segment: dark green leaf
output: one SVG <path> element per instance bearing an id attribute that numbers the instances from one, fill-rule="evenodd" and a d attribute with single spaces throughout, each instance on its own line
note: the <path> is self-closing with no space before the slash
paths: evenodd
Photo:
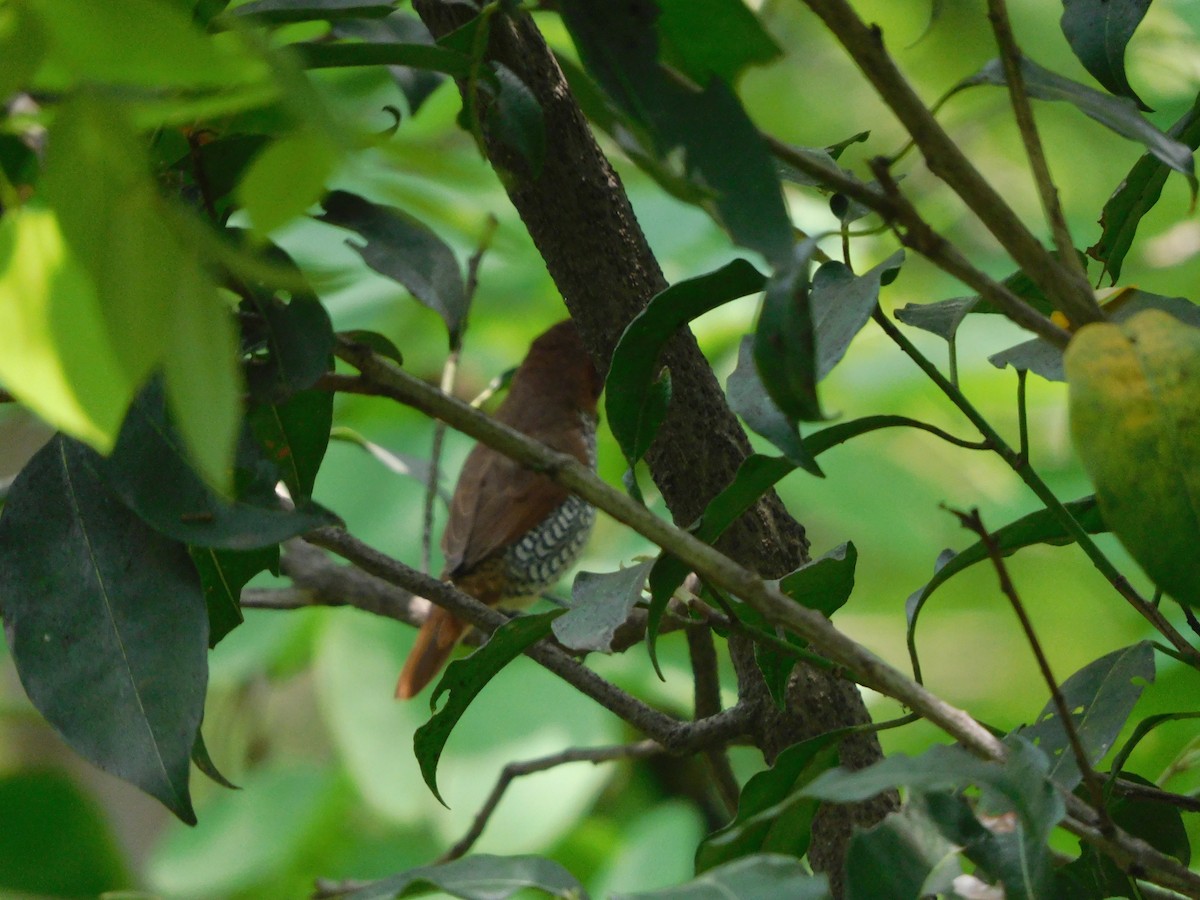
<path id="1" fill-rule="evenodd" d="M 564 900 L 587 900 L 587 894 L 577 880 L 556 861 L 530 856 L 503 857 L 484 854 L 474 854 L 469 857 L 438 865 L 413 869 L 373 883 L 345 895 L 345 900 L 389 900 L 403 896 L 414 896 L 439 890 L 463 900 L 504 900 L 523 890 L 534 889 Z"/>
<path id="2" fill-rule="evenodd" d="M 268 459 L 277 466 L 282 479 L 294 501 L 310 501 L 316 477 L 328 445 L 332 421 L 333 393 L 328 391 L 309 390 L 298 392 L 282 403 L 256 404 L 247 411 L 247 419 L 256 440 Z"/>
<path id="3" fill-rule="evenodd" d="M 996 530 L 992 536 L 1002 556 L 1008 556 L 1025 547 L 1040 544 L 1064 545 L 1074 542 L 1051 510 L 1040 509 Z M 910 654 L 915 650 L 915 629 L 919 615 L 926 601 L 939 586 L 956 574 L 977 563 L 988 559 L 988 550 L 981 541 L 956 554 L 946 551 L 939 559 L 934 576 L 927 584 L 910 595 L 906 602 Z M 1090 534 L 1108 531 L 1102 520 L 1094 495 L 1063 504 L 1080 525 Z"/>
<path id="4" fill-rule="evenodd" d="M 217 768 L 209 753 L 203 737 L 202 731 L 198 731 L 195 744 L 192 751 L 192 761 L 200 771 L 216 783 L 230 790 L 239 790 L 238 786 L 229 781 Z"/>
<path id="5" fill-rule="evenodd" d="M 786 897 L 790 900 L 831 900 L 826 876 L 810 874 L 805 866 L 796 858 L 777 854 L 761 854 L 741 858 L 704 872 L 690 882 L 659 890 L 611 895 L 611 900 L 779 900 Z"/>
<path id="6" fill-rule="evenodd" d="M 239 448 L 236 499 L 231 502 L 216 495 L 193 471 L 167 416 L 161 385 L 153 381 L 132 405 L 112 456 L 92 462 L 126 504 L 160 533 L 192 545 L 240 551 L 269 546 L 313 528 L 336 523 L 336 517 L 315 504 L 297 498 L 295 510 L 284 508 L 274 490 L 281 477 L 277 466 L 265 456 L 246 432 Z"/>
<path id="7" fill-rule="evenodd" d="M 989 357 L 989 362 L 999 368 L 1011 365 L 1015 369 L 1029 371 L 1051 381 L 1065 381 L 1062 350 L 1038 338 L 1016 345 Z M 1200 327 L 1200 307 L 1185 298 L 1163 296 L 1132 289 L 1122 296 L 1121 305 L 1109 314 L 1109 320 L 1119 323 L 1146 309 L 1162 309 L 1186 324 Z"/>
<path id="8" fill-rule="evenodd" d="M 898 271 L 904 259 L 904 251 L 897 252 L 861 276 L 856 275 L 842 263 L 835 261 L 824 263 L 813 276 L 810 303 L 813 322 L 816 329 L 817 361 L 817 381 L 823 379 L 843 357 L 852 339 L 868 321 L 878 302 L 881 281 L 888 275 Z"/>
<path id="9" fill-rule="evenodd" d="M 769 396 L 790 422 L 823 420 L 816 391 L 817 375 L 816 331 L 812 316 L 808 267 L 817 246 L 816 240 L 811 238 L 797 246 L 789 262 L 774 273 L 767 284 L 754 339 L 754 358 L 759 375 Z"/>
<path id="10" fill-rule="evenodd" d="M 228 205 L 220 206 L 220 201 L 232 194 L 252 162 L 270 144 L 270 138 L 260 134 L 239 134 L 235 133 L 200 144 L 190 153 L 174 164 L 173 168 L 203 182 L 207 198 L 222 211 Z"/>
<path id="11" fill-rule="evenodd" d="M 278 403 L 311 386 L 324 374 L 331 369 L 334 338 L 331 322 L 325 308 L 315 296 L 299 294 L 286 304 L 273 297 L 254 296 L 253 308 L 257 315 L 252 325 L 246 326 L 268 349 L 265 355 L 253 355 L 246 366 L 247 384 L 254 399 L 261 401 Z"/>
<path id="12" fill-rule="evenodd" d="M 738 244 L 759 252 L 775 265 L 788 256 L 793 242 L 791 223 L 783 200 L 782 189 L 766 144 L 729 85 L 717 78 L 706 80 L 702 93 L 667 73 L 658 62 L 658 38 L 654 26 L 659 10 L 653 3 L 604 4 L 567 0 L 561 4 L 561 15 L 575 42 L 585 67 L 625 114 L 648 131 L 655 145 L 650 153 L 662 160 L 681 147 L 688 177 L 711 193 L 712 201 L 704 204 Z M 711 140 L 718 133 L 722 140 Z"/>
<path id="13" fill-rule="evenodd" d="M 470 71 L 470 59 L 454 50 L 416 43 L 298 43 L 290 45 L 290 49 L 299 55 L 301 65 L 306 68 L 339 68 L 369 66 L 403 66 L 460 78 L 466 77 Z"/>
<path id="14" fill-rule="evenodd" d="M 752 265 L 740 258 L 711 273 L 678 282 L 656 295 L 642 312 L 629 323 L 615 348 L 606 382 L 606 410 L 610 427 L 631 466 L 641 459 L 652 441 L 666 409 L 666 399 L 661 388 L 656 390 L 659 354 L 666 343 L 683 325 L 722 304 L 762 289 L 765 279 Z"/>
<path id="15" fill-rule="evenodd" d="M 344 19 L 334 23 L 333 32 L 339 37 L 351 37 L 375 44 L 425 45 L 432 46 L 434 42 L 427 28 L 414 13 L 397 12 L 380 20 L 356 19 Z M 406 99 L 409 113 L 415 114 L 432 93 L 445 80 L 439 71 L 408 65 L 389 65 L 389 72 Z"/>
<path id="16" fill-rule="evenodd" d="M 430 697 L 431 710 L 443 694 L 449 693 L 447 703 L 414 733 L 414 749 L 424 780 L 437 799 L 444 804 L 436 785 L 437 766 L 443 749 L 453 729 L 474 698 L 499 671 L 539 640 L 550 634 L 553 620 L 564 613 L 563 609 L 537 615 L 518 616 L 496 630 L 483 645 L 466 658 L 451 662 Z"/>
<path id="17" fill-rule="evenodd" d="M 1127 97 L 1115 97 L 1101 92 L 1047 70 L 1028 59 L 1022 59 L 1021 67 L 1027 93 L 1037 99 L 1069 102 L 1082 112 L 1123 137 L 1143 144 L 1156 157 L 1168 166 L 1188 178 L 1194 196 L 1197 188 L 1191 149 L 1160 131 L 1141 115 L 1135 102 Z M 1006 81 L 1000 60 L 992 60 L 978 73 L 960 83 L 955 90 L 979 84 L 1004 85 Z"/>
<path id="18" fill-rule="evenodd" d="M 25 896 L 54 897 L 94 897 L 132 885 L 122 859 L 122 853 L 108 827 L 103 810 L 60 769 L 13 771 L 0 778 L 0 820 L 11 824 L 0 837 L 0 891 Z"/>
<path id="19" fill-rule="evenodd" d="M 1095 765 L 1108 751 L 1119 734 L 1146 686 L 1154 681 L 1155 673 L 1153 650 L 1149 642 L 1143 642 L 1114 651 L 1092 662 L 1062 683 L 1060 689 L 1071 716 L 1075 731 L 1091 765 Z M 1051 758 L 1050 777 L 1065 790 L 1072 790 L 1082 779 L 1078 763 L 1054 702 L 1049 700 L 1033 725 L 1018 729 L 1019 734 L 1036 745 Z"/>
<path id="20" fill-rule="evenodd" d="M 232 13 L 238 16 L 251 16 L 263 22 L 274 24 L 315 20 L 333 21 L 343 18 L 382 18 L 394 12 L 395 4 L 381 0 L 300 0 L 252 0 L 235 8 Z"/>
<path id="21" fill-rule="evenodd" d="M 356 329 L 338 333 L 343 337 L 351 341 L 368 347 L 377 354 L 393 361 L 398 365 L 403 365 L 403 355 L 393 341 L 385 335 L 373 331 Z"/>
<path id="22" fill-rule="evenodd" d="M 884 820 L 865 830 L 856 830 L 847 848 L 845 900 L 908 900 L 915 897 L 939 896 L 952 891 L 954 877 L 962 872 L 958 857 L 959 848 L 945 837 L 927 815 L 919 793 L 900 810 L 889 814 Z"/>
<path id="23" fill-rule="evenodd" d="M 0 590 L 7 635 L 22 683 L 31 701 L 76 751 L 93 763 L 156 797 L 185 822 L 196 822 L 188 790 L 189 760 L 202 715 L 207 677 L 207 615 L 199 581 L 184 547 L 151 531 L 110 493 L 91 466 L 92 451 L 58 435 L 31 460 L 13 485 L 0 522 Z"/>
<path id="24" fill-rule="evenodd" d="M 615 572 L 600 574 L 580 571 L 573 582 L 571 606 L 565 615 L 553 622 L 553 633 L 559 642 L 570 649 L 611 653 L 611 644 L 616 631 L 627 619 L 642 595 L 642 590 L 653 562 L 644 562 Z"/>
<path id="25" fill-rule="evenodd" d="M 841 736 L 832 732 L 789 747 L 779 754 L 771 768 L 756 774 L 746 784 L 739 798 L 737 815 L 730 824 L 708 836 L 700 845 L 696 854 L 696 871 L 702 872 L 736 859 L 758 853 L 779 853 L 801 859 L 808 850 L 812 823 L 818 807 L 817 801 L 802 796 L 798 790 L 837 763 L 837 746 Z"/>
<path id="26" fill-rule="evenodd" d="M 243 621 L 240 600 L 241 590 L 251 578 L 263 571 L 271 571 L 278 574 L 279 556 L 278 544 L 241 552 L 200 547 L 190 547 L 189 551 L 200 578 L 208 611 L 209 625 L 209 645 L 214 648 L 220 640 Z"/>
<path id="27" fill-rule="evenodd" d="M 365 245 L 348 240 L 347 244 L 359 253 L 370 268 L 404 285 L 417 300 L 439 314 L 445 322 L 453 345 L 461 333 L 467 310 L 467 299 L 461 270 L 453 251 L 427 227 L 399 209 L 373 203 L 357 195 L 343 191 L 333 191 L 322 202 L 325 212 L 318 220 L 354 231 L 366 240 Z"/>
<path id="28" fill-rule="evenodd" d="M 853 589 L 857 555 L 857 551 L 853 543 L 848 542 L 840 545 L 780 580 L 779 585 L 780 590 L 801 605 L 830 616 L 846 603 Z"/>
<path id="29" fill-rule="evenodd" d="M 1108 900 L 1112 898 L 1127 898 L 1131 900 L 1141 900 L 1145 896 L 1130 876 L 1120 868 L 1111 858 L 1090 845 L 1084 844 L 1079 857 L 1060 869 L 1056 873 L 1058 880 L 1055 897 L 1061 900 L 1092 900 L 1099 897 Z"/>
<path id="30" fill-rule="evenodd" d="M 656 0 L 660 13 L 657 24 L 662 46 L 661 56 L 666 63 L 677 68 L 698 84 L 704 84 L 715 76 L 732 85 L 744 69 L 752 65 L 769 63 L 780 55 L 780 48 L 765 30 L 754 13 L 740 0 Z"/>
<path id="31" fill-rule="evenodd" d="M 1108 809 L 1115 825 L 1130 834 L 1145 841 L 1160 852 L 1172 857 L 1185 867 L 1190 864 L 1191 856 L 1190 839 L 1182 817 L 1182 811 L 1172 805 L 1148 798 L 1126 797 L 1118 796 L 1110 802 Z M 1122 781 L 1129 782 L 1150 788 L 1158 786 L 1133 772 L 1116 772 Z"/>
<path id="32" fill-rule="evenodd" d="M 823 473 L 801 439 L 797 424 L 787 418 L 767 393 L 758 373 L 753 356 L 754 336 L 748 335 L 742 341 L 739 347 L 737 366 L 727 379 L 726 392 L 729 405 L 751 430 L 765 438 L 784 453 L 792 467 L 799 466 L 812 474 L 823 477 Z"/>
<path id="33" fill-rule="evenodd" d="M 1086 253 L 1104 263 L 1114 285 L 1119 277 L 1125 257 L 1131 247 L 1141 220 L 1158 202 L 1170 169 L 1152 154 L 1144 154 L 1134 165 L 1105 205 L 1100 220 L 1102 231 L 1100 238 Z M 1200 95 L 1192 107 L 1169 129 L 1168 134 L 1194 150 L 1200 145 Z"/>
<path id="34" fill-rule="evenodd" d="M 1112 771 L 1117 772 L 1122 770 L 1129 757 L 1140 741 L 1151 731 L 1159 726 L 1168 722 L 1200 718 L 1200 712 L 1175 712 L 1149 716 L 1138 723 L 1133 733 L 1113 758 Z"/>
<path id="35" fill-rule="evenodd" d="M 546 134 L 542 108 L 532 92 L 511 69 L 499 63 L 491 63 L 498 87 L 492 101 L 487 110 L 486 123 L 489 132 L 496 135 L 500 141 L 521 156 L 529 167 L 530 175 L 536 179 L 540 174 L 544 163 L 546 150 Z"/>
<path id="36" fill-rule="evenodd" d="M 1063 14 L 1060 21 L 1061 28 L 1075 55 L 1092 76 L 1110 92 L 1133 99 L 1142 110 L 1150 110 L 1131 88 L 1126 76 L 1124 58 L 1127 45 L 1150 5 L 1151 0 L 1063 0 Z"/>

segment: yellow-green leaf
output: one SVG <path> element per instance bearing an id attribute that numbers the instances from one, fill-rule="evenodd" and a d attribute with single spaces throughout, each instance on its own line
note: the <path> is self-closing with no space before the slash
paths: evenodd
<path id="1" fill-rule="evenodd" d="M 72 256 L 52 211 L 33 203 L 18 210 L 10 210 L 0 221 L 0 380 L 20 402 L 57 428 L 104 452 L 110 450 L 136 386 L 129 378 L 106 334 L 95 286 L 84 269 Z"/>
<path id="2" fill-rule="evenodd" d="M 1196 549 L 1200 544 L 1200 331 L 1161 311 L 1148 309 L 1119 325 L 1100 323 L 1086 326 L 1073 338 L 1064 358 L 1070 397 L 1071 431 L 1077 452 L 1094 484 L 1104 520 L 1155 583 L 1178 601 L 1200 607 L 1200 566 L 1196 566 Z"/>
<path id="3" fill-rule="evenodd" d="M 238 198 L 250 218 L 253 231 L 262 236 L 302 214 L 320 198 L 327 180 L 338 161 L 338 150 L 327 137 L 311 132 L 300 132 L 279 139 L 260 154 L 249 167 L 238 188 Z"/>

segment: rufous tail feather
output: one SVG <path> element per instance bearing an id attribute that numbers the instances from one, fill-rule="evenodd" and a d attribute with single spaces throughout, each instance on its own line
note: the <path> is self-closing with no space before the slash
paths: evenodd
<path id="1" fill-rule="evenodd" d="M 410 699 L 421 691 L 441 669 L 448 659 L 465 630 L 464 624 L 458 619 L 439 607 L 433 607 L 420 629 L 415 643 L 408 656 L 398 681 L 395 694 L 397 699 Z"/>

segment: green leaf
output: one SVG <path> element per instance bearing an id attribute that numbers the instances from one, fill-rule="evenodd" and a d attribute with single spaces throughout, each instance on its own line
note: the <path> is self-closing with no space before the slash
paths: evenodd
<path id="1" fill-rule="evenodd" d="M 200 578 L 208 612 L 209 624 L 209 646 L 214 648 L 222 638 L 243 622 L 240 600 L 241 590 L 250 579 L 261 572 L 268 571 L 278 574 L 279 560 L 279 545 L 241 551 L 216 550 L 212 548 L 190 547 L 189 551 Z"/>
<path id="2" fill-rule="evenodd" d="M 66 897 L 96 896 L 132 885 L 118 845 L 106 822 L 103 810 L 61 770 L 44 769 L 12 772 L 0 778 L 0 819 L 20 826 L 6 828 L 0 840 L 0 889 L 22 895 Z"/>
<path id="3" fill-rule="evenodd" d="M 779 585 L 780 590 L 801 605 L 830 616 L 846 603 L 853 589 L 857 552 L 853 543 L 847 542 L 836 547 L 780 580 Z"/>
<path id="4" fill-rule="evenodd" d="M 570 649 L 610 653 L 613 638 L 618 628 L 623 625 L 642 596 L 642 589 L 653 562 L 645 562 L 612 573 L 579 572 L 573 581 L 571 606 L 565 614 L 553 622 L 552 629 L 557 641 Z"/>
<path id="5" fill-rule="evenodd" d="M 402 284 L 420 302 L 442 317 L 454 345 L 460 335 L 467 312 L 467 298 L 461 270 L 453 251 L 427 227 L 399 209 L 373 203 L 357 195 L 343 191 L 333 191 L 323 199 L 324 214 L 317 217 L 320 221 L 356 232 L 367 242 L 362 244 L 347 240 L 347 244 L 359 254 L 370 268 Z"/>
<path id="6" fill-rule="evenodd" d="M 230 790 L 240 790 L 237 786 L 228 780 L 217 768 L 210 755 L 204 740 L 202 731 L 197 731 L 196 742 L 192 751 L 192 761 L 198 769 L 215 783 Z"/>
<path id="7" fill-rule="evenodd" d="M 1113 757 L 1112 772 L 1119 772 L 1124 769 L 1125 764 L 1137 745 L 1147 734 L 1159 726 L 1168 722 L 1200 718 L 1200 712 L 1173 712 L 1149 716 L 1138 723 L 1132 734 Z"/>
<path id="8" fill-rule="evenodd" d="M 753 349 L 757 370 L 768 395 L 790 422 L 823 420 L 816 391 L 817 375 L 816 331 L 812 316 L 808 266 L 818 246 L 816 240 L 811 238 L 797 246 L 789 262 L 773 274 L 767 285 L 756 329 Z"/>
<path id="9" fill-rule="evenodd" d="M 428 29 L 415 13 L 396 12 L 382 19 L 343 19 L 334 23 L 333 31 L 338 37 L 358 39 L 376 45 L 386 44 L 434 47 L 434 40 Z M 403 65 L 389 64 L 388 73 L 404 95 L 409 115 L 415 115 L 422 105 L 444 81 L 442 73 L 449 65 L 460 66 L 463 71 L 457 77 L 468 77 L 471 62 L 460 54 L 454 54 L 453 62 L 443 59 L 444 49 L 434 59 L 435 65 L 429 65 L 428 60 L 418 57 Z"/>
<path id="10" fill-rule="evenodd" d="M 359 43 L 303 43 L 291 44 L 289 49 L 299 55 L 301 65 L 305 68 L 339 68 L 369 66 L 405 66 L 433 72 L 439 72 L 455 78 L 466 78 L 470 73 L 470 58 L 452 49 L 415 43 L 385 42 Z"/>
<path id="11" fill-rule="evenodd" d="M 614 350 L 605 389 L 605 400 L 609 426 L 631 467 L 641 459 L 649 447 L 666 411 L 666 396 L 661 388 L 657 388 L 658 358 L 666 342 L 685 324 L 720 305 L 762 289 L 765 278 L 745 260 L 738 259 L 712 272 L 676 283 L 653 297 L 645 309 L 629 323 Z"/>
<path id="12" fill-rule="evenodd" d="M 582 886 L 567 870 L 553 860 L 532 856 L 503 857 L 484 854 L 475 854 L 469 857 L 438 865 L 413 869 L 373 883 L 345 895 L 345 900 L 389 900 L 403 896 L 413 896 L 438 890 L 465 900 L 504 900 L 523 890 L 532 889 L 566 900 L 587 900 L 587 895 Z"/>
<path id="13" fill-rule="evenodd" d="M 315 20 L 334 21 L 344 18 L 383 18 L 395 11 L 395 4 L 381 0 L 305 0 L 298 2 L 291 0 L 253 0 L 236 7 L 231 11 L 233 15 L 253 17 L 262 23 L 279 24 Z"/>
<path id="14" fill-rule="evenodd" d="M 339 332 L 340 335 L 353 342 L 367 346 L 376 353 L 395 362 L 398 366 L 403 366 L 403 355 L 394 342 L 389 338 L 381 333 L 367 330 L 355 329 Z"/>
<path id="15" fill-rule="evenodd" d="M 233 550 L 246 550 L 269 546 L 313 528 L 337 523 L 336 517 L 315 504 L 296 498 L 296 509 L 286 509 L 274 492 L 281 474 L 245 432 L 239 450 L 236 499 L 228 501 L 215 494 L 193 470 L 168 416 L 160 384 L 152 382 L 132 406 L 111 458 L 94 460 L 94 464 L 120 498 L 155 530 L 177 540 L 197 546 Z"/>
<path id="16" fill-rule="evenodd" d="M 731 408 L 751 430 L 765 438 L 786 455 L 790 470 L 798 466 L 819 477 L 823 477 L 823 473 L 803 443 L 796 423 L 789 420 L 770 397 L 758 374 L 753 355 L 754 336 L 749 334 L 740 342 L 737 365 L 726 382 L 726 395 Z"/>
<path id="17" fill-rule="evenodd" d="M 953 890 L 953 878 L 962 872 L 958 859 L 959 848 L 944 836 L 925 811 L 922 794 L 916 793 L 902 809 L 892 813 L 870 828 L 855 831 L 847 848 L 845 900 L 907 900 L 914 897 L 939 896 L 959 896 Z"/>
<path id="18" fill-rule="evenodd" d="M 1144 154 L 1134 165 L 1105 205 L 1100 218 L 1102 233 L 1096 244 L 1088 249 L 1088 255 L 1103 262 L 1114 284 L 1119 277 L 1124 260 L 1131 247 L 1141 220 L 1158 202 L 1170 169 L 1153 154 Z M 1200 144 L 1200 94 L 1194 104 L 1166 133 L 1195 151 Z"/>
<path id="19" fill-rule="evenodd" d="M 108 339 L 101 304 L 91 279 L 66 245 L 56 216 L 49 210 L 32 204 L 6 213 L 0 220 L 0 381 L 26 407 L 57 428 L 105 452 L 111 449 L 135 386 L 120 359 L 117 348 Z"/>
<path id="20" fill-rule="evenodd" d="M 656 0 L 660 13 L 656 24 L 661 40 L 661 55 L 664 61 L 683 72 L 696 84 L 706 84 L 713 76 L 733 85 L 747 66 L 769 63 L 781 54 L 781 49 L 766 31 L 754 13 L 740 0 Z"/>
<path id="21" fill-rule="evenodd" d="M 454 727 L 476 696 L 499 671 L 539 640 L 550 634 L 553 620 L 563 614 L 563 609 L 537 615 L 518 616 L 496 630 L 483 645 L 466 658 L 450 662 L 430 698 L 431 710 L 442 695 L 448 693 L 447 703 L 431 717 L 429 721 L 414 733 L 414 749 L 424 780 L 436 798 L 445 805 L 436 785 L 436 771 L 442 751 Z"/>
<path id="22" fill-rule="evenodd" d="M 6 62 L 0 74 L 0 97 L 8 98 L 28 88 L 30 80 L 42 63 L 46 49 L 46 35 L 38 20 L 22 7 L 17 5 L 8 5 L 0 11 L 0 55 Z"/>
<path id="23" fill-rule="evenodd" d="M 688 179 L 703 186 L 710 200 L 701 202 L 738 244 L 761 253 L 770 263 L 779 264 L 789 255 L 793 242 L 791 223 L 784 202 L 780 182 L 766 145 L 732 89 L 717 77 L 705 81 L 701 92 L 666 71 L 658 62 L 659 39 L 653 23 L 658 11 L 653 4 L 598 4 L 574 0 L 564 0 L 560 11 L 586 68 L 622 111 L 647 132 L 654 143 L 651 153 L 661 161 L 681 147 Z M 711 140 L 718 133 L 722 140 Z"/>
<path id="24" fill-rule="evenodd" d="M 530 174 L 535 180 L 540 174 L 544 163 L 546 150 L 546 132 L 542 107 L 533 93 L 510 68 L 494 61 L 491 66 L 496 79 L 496 88 L 486 114 L 486 126 L 489 132 L 522 157 L 529 167 Z M 488 91 L 487 82 L 481 82 L 481 87 Z"/>
<path id="25" fill-rule="evenodd" d="M 1200 568 L 1193 564 L 1194 549 L 1200 540 L 1200 474 L 1196 424 L 1200 399 L 1200 331 L 1161 311 L 1152 309 L 1139 313 L 1120 326 L 1106 323 L 1084 326 L 1071 342 L 1065 357 L 1073 444 L 1093 484 L 1105 522 L 1155 583 L 1181 603 L 1200 606 Z"/>
<path id="26" fill-rule="evenodd" d="M 1069 102 L 1086 115 L 1123 137 L 1141 143 L 1164 164 L 1187 177 L 1195 198 L 1197 187 L 1191 148 L 1163 133 L 1142 116 L 1136 103 L 1127 97 L 1115 97 L 1101 92 L 1047 70 L 1028 59 L 1021 59 L 1021 69 L 1027 93 L 1035 99 Z M 956 85 L 955 91 L 979 84 L 1004 85 L 1006 81 L 1001 62 L 997 59 L 986 64 L 980 72 Z"/>
<path id="27" fill-rule="evenodd" d="M 779 754 L 771 768 L 756 774 L 747 781 L 739 798 L 737 814 L 731 823 L 705 838 L 696 852 L 696 871 L 700 873 L 736 859 L 759 853 L 778 853 L 802 859 L 808 848 L 813 820 L 819 803 L 801 795 L 799 789 L 811 782 L 816 776 L 837 764 L 837 746 L 842 735 L 830 733 L 788 747 Z"/>
<path id="28" fill-rule="evenodd" d="M 826 377 L 844 355 L 851 341 L 867 322 L 877 305 L 881 282 L 895 275 L 904 261 L 904 251 L 898 251 L 861 276 L 856 275 L 845 265 L 836 261 L 827 262 L 818 269 L 813 278 L 810 302 L 813 322 L 816 332 L 817 360 L 816 374 L 818 381 Z"/>
<path id="29" fill-rule="evenodd" d="M 334 336 L 329 317 L 323 305 L 313 295 L 297 294 L 286 305 L 272 296 L 254 296 L 250 306 L 258 316 L 244 327 L 249 343 L 262 345 L 268 353 L 253 355 L 247 365 L 247 385 L 256 399 L 272 402 L 284 401 L 298 391 L 311 387 L 322 375 L 331 370 Z"/>
<path id="30" fill-rule="evenodd" d="M 251 407 L 247 414 L 247 420 L 256 440 L 268 459 L 277 466 L 281 477 L 293 500 L 303 502 L 311 500 L 316 477 L 327 448 L 331 430 L 333 402 L 333 392 L 313 390 L 299 392 L 282 404 L 260 404 Z"/>
<path id="31" fill-rule="evenodd" d="M 793 857 L 774 854 L 760 854 L 741 858 L 704 872 L 690 882 L 661 890 L 613 895 L 612 900 L 777 900 L 784 897 L 794 900 L 829 900 L 830 896 L 827 879 L 822 875 L 812 875 L 801 862 Z"/>
<path id="32" fill-rule="evenodd" d="M 1179 808 L 1147 798 L 1125 797 L 1118 796 L 1111 801 L 1108 808 L 1114 822 L 1118 827 L 1130 834 L 1145 841 L 1157 850 L 1176 859 L 1183 866 L 1189 866 L 1191 859 L 1190 838 Z M 1151 782 L 1133 773 L 1120 771 L 1116 773 L 1123 780 L 1146 787 L 1158 787 Z"/>
<path id="33" fill-rule="evenodd" d="M 110 493 L 90 464 L 91 451 L 59 435 L 34 456 L 13 485 L 0 520 L 0 593 L 9 641 L 21 681 L 31 701 L 74 749 L 97 766 L 128 781 L 160 800 L 185 823 L 195 821 L 188 789 L 189 759 L 202 716 L 207 676 L 207 614 L 197 575 L 184 547 L 151 531 Z"/>
<path id="34" fill-rule="evenodd" d="M 1128 83 L 1124 60 L 1127 44 L 1150 6 L 1151 0 L 1063 0 L 1063 14 L 1060 21 L 1060 26 L 1075 55 L 1093 77 L 1111 93 L 1133 99 L 1142 110 L 1150 110 Z"/>
<path id="35" fill-rule="evenodd" d="M 249 218 L 252 231 L 259 237 L 263 237 L 306 212 L 322 195 L 325 184 L 340 160 L 340 151 L 328 137 L 316 131 L 302 130 L 277 139 L 256 156 L 244 174 L 236 191 L 237 198 Z"/>
<path id="36" fill-rule="evenodd" d="M 1153 649 L 1149 642 L 1143 642 L 1114 651 L 1092 662 L 1061 684 L 1060 691 L 1070 713 L 1075 731 L 1091 765 L 1098 763 L 1112 746 L 1146 686 L 1154 682 L 1155 672 Z M 1078 763 L 1054 702 L 1049 700 L 1033 725 L 1018 729 L 1019 734 L 1036 745 L 1052 759 L 1050 777 L 1066 790 L 1071 790 L 1083 780 Z"/>

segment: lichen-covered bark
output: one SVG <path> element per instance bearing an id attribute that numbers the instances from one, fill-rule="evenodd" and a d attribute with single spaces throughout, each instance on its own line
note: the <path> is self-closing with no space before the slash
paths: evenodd
<path id="1" fill-rule="evenodd" d="M 623 186 L 597 144 L 554 59 L 532 20 L 526 16 L 509 20 L 494 19 L 490 50 L 492 57 L 512 69 L 538 98 L 544 112 L 548 152 L 542 172 L 533 179 L 522 159 L 497 142 L 488 142 L 488 152 L 597 363 L 604 367 L 626 325 L 667 282 L 634 216 Z M 690 332 L 683 332 L 668 345 L 662 362 L 671 369 L 673 396 L 669 413 L 647 458 L 654 479 L 676 521 L 687 524 L 697 518 L 711 498 L 729 483 L 751 447 Z M 821 671 L 799 668 L 791 683 L 789 709 L 781 712 L 770 701 L 750 649 L 732 645 L 741 695 L 760 704 L 762 711 L 755 740 L 768 760 L 792 743 L 835 728 L 864 723 L 869 719 L 855 685 Z M 808 560 L 805 532 L 772 492 L 727 532 L 720 545 L 723 551 L 766 577 L 779 577 Z M 810 857 L 840 883 L 840 864 L 852 823 L 870 824 L 893 807 L 894 799 L 885 799 L 851 808 L 832 807 L 819 817 Z M 470 7 L 441 0 L 414 0 L 418 12 L 434 36 L 442 36 L 471 17 Z M 873 736 L 865 735 L 843 743 L 842 763 L 858 768 L 879 759 L 879 747 Z"/>

